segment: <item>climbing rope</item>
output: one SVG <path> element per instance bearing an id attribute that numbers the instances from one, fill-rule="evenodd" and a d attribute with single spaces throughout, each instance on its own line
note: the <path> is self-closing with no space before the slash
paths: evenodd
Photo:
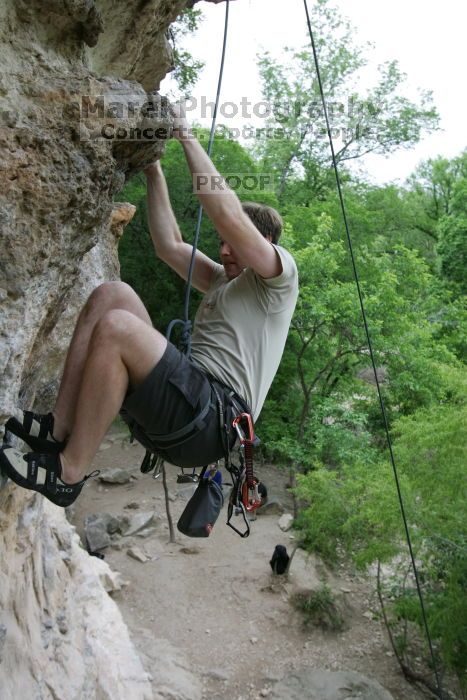
<path id="1" fill-rule="evenodd" d="M 373 370 L 390 458 L 393 472 L 408 546 L 421 609 L 424 627 L 428 643 L 439 698 L 443 700 L 443 693 L 428 624 L 423 596 L 421 588 L 410 535 L 401 488 L 390 436 L 388 420 L 377 371 L 362 293 L 355 258 L 342 191 L 339 173 L 331 132 L 330 125 L 315 43 L 313 35 L 307 1 L 304 0 L 304 4 L 308 28 L 315 66 L 331 152 L 338 194 L 347 240 L 359 301 L 362 318 Z"/>
<path id="2" fill-rule="evenodd" d="M 201 225 L 203 216 L 203 208 L 200 202 L 198 210 L 197 222 L 193 244 L 191 258 L 186 282 L 184 304 L 184 312 L 183 319 L 174 319 L 169 323 L 166 334 L 167 339 L 170 340 L 171 335 L 174 325 L 182 324 L 181 341 L 181 346 L 184 353 L 190 358 L 191 352 L 191 334 L 192 326 L 189 316 L 189 306 L 193 273 L 199 239 Z M 229 0 L 226 0 L 225 18 L 222 51 L 217 87 L 215 104 L 213 114 L 207 149 L 208 156 L 211 155 L 215 132 L 224 68 L 228 30 L 229 14 Z"/>

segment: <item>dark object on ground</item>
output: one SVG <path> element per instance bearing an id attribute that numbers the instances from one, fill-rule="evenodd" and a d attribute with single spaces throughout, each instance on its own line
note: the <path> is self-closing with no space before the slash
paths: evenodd
<path id="1" fill-rule="evenodd" d="M 282 575 L 286 572 L 289 561 L 290 558 L 284 545 L 276 545 L 271 560 L 269 562 L 273 572 L 276 574 Z"/>
<path id="2" fill-rule="evenodd" d="M 89 547 L 87 549 L 89 555 L 92 556 L 96 557 L 102 560 L 105 558 L 105 555 L 102 553 L 95 551 L 91 551 Z"/>
<path id="3" fill-rule="evenodd" d="M 261 498 L 262 505 L 263 505 L 267 502 L 268 494 L 266 486 L 263 482 L 259 482 L 258 487 L 258 492 Z"/>

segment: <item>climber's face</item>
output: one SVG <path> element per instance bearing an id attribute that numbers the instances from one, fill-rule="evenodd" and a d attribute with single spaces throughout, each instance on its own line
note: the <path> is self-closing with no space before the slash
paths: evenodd
<path id="1" fill-rule="evenodd" d="M 221 239 L 219 242 L 220 250 L 220 256 L 226 275 L 229 280 L 236 278 L 246 266 L 236 253 L 232 245 Z"/>

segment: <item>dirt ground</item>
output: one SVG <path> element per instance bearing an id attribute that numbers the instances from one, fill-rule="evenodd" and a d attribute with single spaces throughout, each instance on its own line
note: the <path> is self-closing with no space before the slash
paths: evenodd
<path id="1" fill-rule="evenodd" d="M 105 560 L 113 570 L 119 571 L 127 585 L 113 596 L 120 608 L 135 645 L 151 669 L 151 638 L 168 639 L 201 680 L 205 700 L 248 700 L 267 696 L 272 685 L 289 672 L 304 666 L 334 670 L 354 670 L 376 679 L 398 700 L 421 700 L 425 696 L 404 680 L 392 653 L 383 626 L 369 614 L 378 609 L 371 580 L 343 569 L 331 576 L 330 585 L 345 604 L 346 629 L 339 633 L 303 626 L 300 614 L 291 607 L 283 577 L 272 577 L 269 561 L 276 544 L 284 544 L 291 552 L 294 542 L 293 532 L 282 532 L 278 526 L 279 515 L 261 515 L 253 522 L 250 538 L 242 539 L 226 526 L 226 509 L 225 505 L 209 539 L 190 539 L 179 533 L 175 544 L 170 544 L 162 482 L 138 471 L 144 450 L 113 432 L 94 461 L 94 468 L 105 469 L 119 467 L 131 471 L 131 483 L 120 485 L 103 484 L 96 479 L 89 484 L 73 509 L 72 520 L 81 535 L 86 515 L 105 512 L 118 515 L 154 510 L 160 519 L 153 534 L 145 538 L 135 536 L 122 538 L 116 545 L 103 550 Z M 255 470 L 267 486 L 269 499 L 278 499 L 290 513 L 290 497 L 285 487 L 285 475 L 271 466 Z M 195 486 L 176 483 L 177 468 L 168 466 L 168 480 L 172 500 L 170 506 L 175 524 Z M 126 551 L 136 545 L 150 558 L 144 563 L 131 558 Z M 293 582 L 294 568 L 293 562 L 290 575 Z M 317 574 L 327 575 L 323 567 Z"/>

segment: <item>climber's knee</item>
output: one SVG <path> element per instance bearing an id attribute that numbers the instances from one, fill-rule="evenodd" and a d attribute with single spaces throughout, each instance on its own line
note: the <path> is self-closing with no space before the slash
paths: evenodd
<path id="1" fill-rule="evenodd" d="M 133 289 L 127 283 L 120 281 L 111 281 L 100 284 L 90 295 L 85 307 L 89 310 L 104 308 L 116 308 L 125 301 L 137 296 Z"/>
<path id="2" fill-rule="evenodd" d="M 123 342 L 129 331 L 133 327 L 134 315 L 125 310 L 119 309 L 111 309 L 103 314 L 96 323 L 93 330 L 91 338 L 91 345 L 98 346 L 109 345 L 115 348 L 119 343 Z"/>
<path id="3" fill-rule="evenodd" d="M 114 309 L 119 309 L 128 311 L 152 327 L 151 319 L 143 303 L 131 286 L 121 281 L 115 281 L 113 282 L 106 282 L 97 287 L 90 296 L 82 312 L 82 319 L 89 322 L 95 323 L 107 312 Z"/>

